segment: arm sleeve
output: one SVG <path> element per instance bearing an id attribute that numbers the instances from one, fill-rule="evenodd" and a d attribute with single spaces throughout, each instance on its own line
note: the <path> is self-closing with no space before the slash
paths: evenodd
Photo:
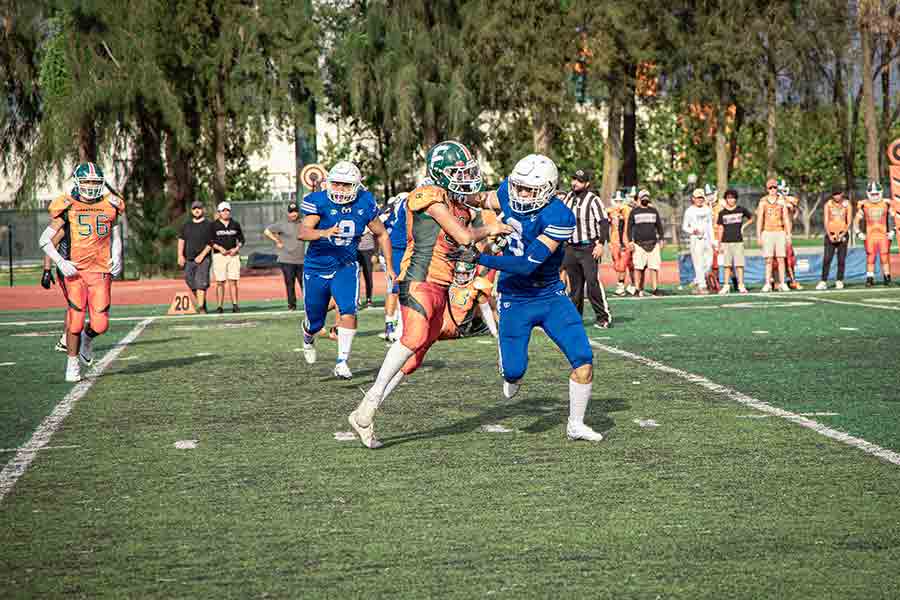
<path id="1" fill-rule="evenodd" d="M 523 256 L 498 256 L 487 254 L 481 254 L 477 263 L 492 269 L 525 276 L 529 275 L 538 267 L 552 255 L 551 251 L 544 243 L 539 240 L 535 240 L 526 250 Z"/>
<path id="2" fill-rule="evenodd" d="M 554 240 L 561 242 L 569 240 L 575 231 L 575 215 L 567 208 L 560 207 L 559 211 L 552 214 L 549 218 L 551 222 L 546 224 L 541 233 Z"/>
<path id="3" fill-rule="evenodd" d="M 303 198 L 301 202 L 301 213 L 303 216 L 310 215 L 318 215 L 319 213 L 318 208 L 316 204 L 312 198 L 311 199 L 312 193 Z"/>

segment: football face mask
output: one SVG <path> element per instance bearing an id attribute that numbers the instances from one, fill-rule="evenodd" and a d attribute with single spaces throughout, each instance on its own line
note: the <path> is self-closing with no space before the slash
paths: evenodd
<path id="1" fill-rule="evenodd" d="M 883 189 L 881 185 L 877 182 L 870 182 L 867 187 L 867 197 L 870 201 L 875 202 L 880 202 L 883 198 Z"/>
<path id="2" fill-rule="evenodd" d="M 426 157 L 428 177 L 437 185 L 450 193 L 451 199 L 458 202 L 463 201 L 465 196 L 475 194 L 481 191 L 482 185 L 482 177 L 479 165 L 467 148 L 458 142 L 450 140 L 437 144 L 429 150 Z"/>
<path id="3" fill-rule="evenodd" d="M 358 168 L 353 163 L 346 161 L 340 161 L 332 167 L 328 174 L 326 181 L 326 192 L 330 200 L 336 204 L 348 204 L 354 201 L 361 186 L 361 174 Z"/>
<path id="4" fill-rule="evenodd" d="M 510 207 L 516 212 L 525 214 L 536 211 L 547 205 L 555 193 L 558 181 L 558 171 L 552 160 L 545 156 L 537 154 L 527 156 L 519 161 L 508 178 L 508 186 Z"/>
<path id="5" fill-rule="evenodd" d="M 90 202 L 99 200 L 103 195 L 104 182 L 105 182 L 102 170 L 95 163 L 82 163 L 75 168 L 73 175 L 76 190 L 80 199 Z"/>

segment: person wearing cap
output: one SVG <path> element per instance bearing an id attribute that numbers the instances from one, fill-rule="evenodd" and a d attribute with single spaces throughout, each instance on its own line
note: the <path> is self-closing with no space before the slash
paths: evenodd
<path id="1" fill-rule="evenodd" d="M 229 202 L 222 201 L 217 205 L 219 216 L 212 224 L 212 244 L 213 250 L 212 269 L 217 285 L 217 312 L 222 314 L 225 292 L 225 283 L 228 282 L 232 306 L 232 312 L 239 312 L 238 284 L 241 265 L 239 252 L 241 247 L 245 242 L 244 234 L 239 223 L 231 218 L 231 207 Z"/>
<path id="2" fill-rule="evenodd" d="M 611 327 L 612 319 L 604 288 L 598 277 L 598 265 L 603 253 L 604 244 L 609 238 L 609 223 L 601 199 L 590 190 L 592 173 L 589 169 L 578 169 L 574 174 L 572 180 L 572 190 L 564 197 L 564 204 L 575 214 L 575 229 L 566 246 L 563 268 L 569 283 L 569 294 L 579 313 L 583 313 L 585 286 L 587 286 L 587 294 L 595 314 L 595 326 L 601 328 Z"/>
<path id="3" fill-rule="evenodd" d="M 725 206 L 718 211 L 716 221 L 718 242 L 723 254 L 722 262 L 725 270 L 725 276 L 724 283 L 719 293 L 723 295 L 728 294 L 731 290 L 731 283 L 736 275 L 737 290 L 742 294 L 748 293 L 744 283 L 744 269 L 745 265 L 743 232 L 745 228 L 753 222 L 753 215 L 747 208 L 737 205 L 738 194 L 736 190 L 730 189 L 725 192 Z"/>
<path id="4" fill-rule="evenodd" d="M 760 199 L 756 213 L 757 223 L 756 228 L 758 241 L 762 246 L 765 259 L 765 279 L 761 292 L 772 292 L 772 279 L 773 265 L 777 265 L 779 280 L 778 290 L 783 291 L 790 291 L 785 281 L 785 267 L 787 248 L 787 244 L 791 236 L 791 226 L 788 208 L 778 191 L 778 182 L 774 179 L 769 179 L 766 184 L 767 195 Z"/>
<path id="5" fill-rule="evenodd" d="M 835 254 L 837 254 L 837 269 L 835 285 L 836 289 L 843 289 L 843 283 L 849 239 L 849 233 L 852 222 L 853 211 L 850 202 L 843 197 L 843 190 L 834 188 L 829 199 L 824 205 L 823 209 L 826 234 L 824 238 L 824 252 L 822 274 L 820 282 L 816 286 L 816 290 L 826 290 L 831 264 Z"/>
<path id="6" fill-rule="evenodd" d="M 661 267 L 661 251 L 664 244 L 664 235 L 661 217 L 657 209 L 652 205 L 650 195 L 647 190 L 641 190 L 638 195 L 638 205 L 630 212 L 626 226 L 625 235 L 626 244 L 632 251 L 634 271 L 632 278 L 638 282 L 637 296 L 641 297 L 645 296 L 646 271 L 650 270 L 651 290 L 652 295 L 658 295 L 658 272 Z"/>
<path id="7" fill-rule="evenodd" d="M 210 271 L 212 246 L 211 222 L 205 216 L 203 203 L 198 200 L 194 200 L 191 205 L 191 219 L 185 222 L 181 230 L 178 240 L 178 265 L 184 268 L 184 275 L 186 283 L 194 296 L 197 310 L 202 313 L 206 313 L 206 295 L 210 282 Z"/>
<path id="8" fill-rule="evenodd" d="M 706 202 L 706 194 L 702 188 L 696 188 L 692 194 L 692 205 L 687 208 L 682 219 L 682 230 L 689 238 L 691 259 L 694 271 L 694 281 L 696 288 L 694 293 L 703 295 L 708 294 L 706 275 L 712 264 L 715 239 L 713 233 L 712 210 Z"/>
<path id="9" fill-rule="evenodd" d="M 277 249 L 277 261 L 283 274 L 287 296 L 288 310 L 296 310 L 297 300 L 295 282 L 303 293 L 303 266 L 305 250 L 305 243 L 298 238 L 300 221 L 299 207 L 293 202 L 288 205 L 286 218 L 265 228 L 263 234 L 274 243 Z"/>

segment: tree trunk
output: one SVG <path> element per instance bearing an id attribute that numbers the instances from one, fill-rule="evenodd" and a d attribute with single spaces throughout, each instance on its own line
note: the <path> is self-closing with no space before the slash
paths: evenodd
<path id="1" fill-rule="evenodd" d="M 840 133 L 840 143 L 844 175 L 844 186 L 849 200 L 853 200 L 854 166 L 854 160 L 852 148 L 852 132 L 849 121 L 850 117 L 850 109 L 844 82 L 844 57 L 838 53 L 835 62 L 835 71 L 833 97 L 837 109 L 835 113 L 837 129 Z"/>
<path id="2" fill-rule="evenodd" d="M 637 72 L 637 65 L 630 65 L 627 70 L 628 78 L 625 90 L 622 137 L 622 178 L 625 186 L 636 186 L 638 182 L 638 157 L 636 147 L 636 130 L 637 126 L 636 103 L 636 91 L 635 84 Z"/>
<path id="3" fill-rule="evenodd" d="M 863 60 L 861 77 L 863 90 L 862 97 L 866 135 L 866 148 L 867 176 L 870 181 L 877 181 L 880 175 L 879 166 L 879 155 L 880 149 L 878 129 L 878 125 L 876 120 L 873 83 L 872 48 L 872 35 L 868 26 L 862 23 L 860 25 L 861 51 Z"/>
<path id="4" fill-rule="evenodd" d="M 729 136 L 729 158 L 728 173 L 734 172 L 737 165 L 738 155 L 738 135 L 744 121 L 745 112 L 741 104 L 736 104 L 736 110 L 734 123 Z"/>
<path id="5" fill-rule="evenodd" d="M 766 99 L 767 121 L 767 160 L 766 164 L 767 174 L 767 178 L 772 178 L 776 176 L 776 164 L 777 142 L 776 132 L 777 124 L 777 74 L 771 64 L 766 81 Z"/>
<path id="6" fill-rule="evenodd" d="M 728 185 L 729 169 L 728 143 L 726 130 L 727 124 L 727 115 L 728 99 L 724 89 L 724 86 L 720 84 L 719 96 L 717 105 L 714 110 L 715 126 L 716 182 L 718 193 L 718 197 L 722 197 Z"/>
<path id="7" fill-rule="evenodd" d="M 888 63 L 881 71 L 882 95 L 882 122 L 880 130 L 880 156 L 885 158 L 891 140 L 890 135 L 892 123 L 891 118 L 892 114 L 891 97 L 890 91 L 891 87 L 891 70 L 892 64 Z M 885 45 L 885 56 L 892 56 L 895 46 L 895 40 L 889 36 Z M 889 176 L 888 162 L 882 159 L 881 164 L 882 169 L 881 178 L 883 179 Z"/>
<path id="8" fill-rule="evenodd" d="M 540 154 L 549 155 L 555 139 L 553 128 L 553 120 L 551 115 L 537 108 L 533 115 L 533 144 L 534 152 Z"/>
<path id="9" fill-rule="evenodd" d="M 603 172 L 601 184 L 601 197 L 605 203 L 610 198 L 618 187 L 622 156 L 621 123 L 622 119 L 621 108 L 621 97 L 614 92 L 610 97 L 608 104 L 608 116 L 607 133 L 604 146 L 604 155 Z M 610 89 L 614 89 L 611 85 Z"/>
<path id="10" fill-rule="evenodd" d="M 165 192 L 165 169 L 162 156 L 162 117 L 158 112 L 149 110 L 143 98 L 139 97 L 136 102 L 136 114 L 139 137 L 133 151 L 134 163 L 130 180 L 134 182 L 131 186 L 133 193 L 157 201 L 161 199 Z"/>
<path id="11" fill-rule="evenodd" d="M 96 162 L 97 158 L 97 133 L 92 121 L 88 118 L 83 123 L 76 133 L 76 141 L 80 163 L 89 162 Z"/>
<path id="12" fill-rule="evenodd" d="M 221 78 L 215 85 L 216 89 L 213 96 L 213 108 L 215 121 L 213 134 L 215 158 L 215 171 L 213 181 L 214 200 L 217 204 L 226 200 L 226 139 L 226 121 L 227 117 L 224 106 Z"/>

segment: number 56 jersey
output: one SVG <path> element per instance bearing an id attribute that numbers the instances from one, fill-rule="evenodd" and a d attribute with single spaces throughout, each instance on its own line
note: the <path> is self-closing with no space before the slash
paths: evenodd
<path id="1" fill-rule="evenodd" d="M 498 201 L 502 212 L 500 216 L 502 222 L 510 226 L 514 231 L 508 237 L 508 243 L 504 249 L 504 255 L 523 256 L 526 250 L 541 234 L 560 243 L 551 256 L 527 276 L 500 271 L 498 290 L 501 294 L 517 297 L 535 297 L 552 296 L 565 289 L 559 274 L 565 253 L 565 243 L 575 231 L 575 217 L 571 210 L 558 198 L 553 197 L 548 204 L 537 211 L 526 213 L 517 213 L 511 207 L 509 201 L 508 183 L 505 179 L 496 191 Z"/>
<path id="2" fill-rule="evenodd" d="M 85 202 L 76 195 L 65 194 L 52 201 L 48 210 L 51 219 L 61 219 L 68 223 L 66 240 L 59 245 L 68 247 L 68 260 L 74 263 L 78 271 L 96 273 L 109 273 L 109 260 L 111 256 L 111 241 L 112 229 L 116 224 L 119 216 L 125 214 L 125 204 L 123 200 L 111 194 L 107 194 L 95 202 Z"/>
<path id="3" fill-rule="evenodd" d="M 304 265 L 305 269 L 320 272 L 334 272 L 342 267 L 356 263 L 358 245 L 367 225 L 377 217 L 379 212 L 374 196 L 366 190 L 360 190 L 353 202 L 346 204 L 338 204 L 331 201 L 325 191 L 314 192 L 306 196 L 301 203 L 301 216 L 314 215 L 321 217 L 316 229 L 329 229 L 337 225 L 340 231 L 335 235 L 315 240 L 309 243 L 306 251 Z"/>

